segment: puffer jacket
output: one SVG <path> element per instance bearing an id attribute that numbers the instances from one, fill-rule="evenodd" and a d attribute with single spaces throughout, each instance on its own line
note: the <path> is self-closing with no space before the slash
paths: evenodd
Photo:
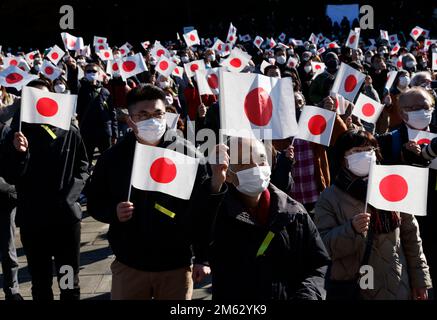
<path id="1" fill-rule="evenodd" d="M 400 213 L 401 226 L 391 233 L 376 235 L 373 241 L 368 265 L 372 266 L 374 271 L 374 289 L 361 290 L 360 294 L 362 299 L 369 300 L 404 300 L 411 299 L 411 288 L 431 287 L 431 280 L 427 263 L 422 247 L 418 223 L 414 216 Z M 366 245 L 366 238 L 355 232 L 352 226 L 352 217 L 364 211 L 364 203 L 352 197 L 334 185 L 325 190 L 321 195 L 315 207 L 315 223 L 318 228 L 327 249 L 331 256 L 332 261 L 331 270 L 331 280 L 353 280 L 360 268 Z"/>

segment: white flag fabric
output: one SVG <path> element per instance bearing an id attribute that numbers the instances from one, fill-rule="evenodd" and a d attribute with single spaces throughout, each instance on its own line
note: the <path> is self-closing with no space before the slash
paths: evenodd
<path id="1" fill-rule="evenodd" d="M 38 76 L 30 74 L 22 70 L 16 66 L 11 66 L 1 71 L 0 72 L 0 85 L 7 87 L 12 87 L 18 90 L 21 90 L 23 86 L 27 85 L 30 82 L 38 78 Z"/>
<path id="2" fill-rule="evenodd" d="M 298 59 L 294 57 L 289 57 L 289 58 L 287 62 L 287 67 L 290 68 L 296 68 L 298 64 Z"/>
<path id="3" fill-rule="evenodd" d="M 267 69 L 267 67 L 272 65 L 272 64 L 264 60 L 263 59 L 260 66 L 260 70 L 263 75 L 266 67 Z"/>
<path id="4" fill-rule="evenodd" d="M 97 44 L 95 47 L 95 52 L 98 52 L 102 50 L 108 50 L 110 49 L 108 44 L 106 43 L 100 43 L 102 44 Z"/>
<path id="5" fill-rule="evenodd" d="M 389 38 L 389 42 L 392 44 L 398 43 L 399 42 L 398 35 L 396 34 L 392 34 L 394 35 L 390 35 Z"/>
<path id="6" fill-rule="evenodd" d="M 93 43 L 94 46 L 101 45 L 99 44 L 107 43 L 107 38 L 105 37 L 94 36 Z"/>
<path id="7" fill-rule="evenodd" d="M 199 94 L 202 95 L 219 95 L 219 72 L 220 68 L 211 68 L 213 69 L 200 70 L 196 71 L 196 81 L 198 86 Z"/>
<path id="8" fill-rule="evenodd" d="M 393 47 L 390 52 L 390 55 L 394 55 L 398 53 L 400 49 L 400 47 L 399 43 L 396 43 Z"/>
<path id="9" fill-rule="evenodd" d="M 367 193 L 368 203 L 378 209 L 390 211 L 397 211 L 414 215 L 422 216 L 426 216 L 427 207 L 428 181 L 429 169 L 403 165 L 395 165 L 391 166 L 377 165 L 373 162 L 370 169 Z"/>
<path id="10" fill-rule="evenodd" d="M 316 44 L 317 45 L 319 40 L 317 36 L 313 33 L 312 33 L 308 41 L 314 43 L 312 44 Z"/>
<path id="11" fill-rule="evenodd" d="M 53 46 L 49 53 L 48 52 L 47 56 L 53 64 L 57 65 L 59 61 L 60 61 L 65 54 L 65 52 L 60 48 L 56 45 L 54 46 Z"/>
<path id="12" fill-rule="evenodd" d="M 76 49 L 77 41 L 77 37 L 74 36 L 66 32 L 63 32 L 62 34 L 61 32 L 61 36 L 66 50 L 74 50 Z"/>
<path id="13" fill-rule="evenodd" d="M 346 44 L 346 46 L 352 49 L 356 50 L 358 49 L 360 34 L 360 30 L 358 27 L 357 30 L 351 30 L 348 37 Z"/>
<path id="14" fill-rule="evenodd" d="M 356 116 L 362 120 L 366 121 L 366 122 L 375 124 L 380 116 L 383 110 L 383 105 L 374 100 L 362 93 L 361 92 L 358 98 L 353 109 L 352 114 Z"/>
<path id="15" fill-rule="evenodd" d="M 126 44 L 125 44 L 119 48 L 119 51 L 122 57 L 126 57 L 131 50 L 130 49 L 128 45 Z"/>
<path id="16" fill-rule="evenodd" d="M 297 125 L 295 113 L 294 101 L 293 84 L 291 78 L 279 79 L 256 74 L 246 73 L 238 73 L 224 72 L 222 69 L 219 76 L 220 86 L 220 114 L 221 128 L 224 134 L 231 136 L 237 136 L 251 138 L 255 137 L 261 139 L 281 139 L 293 136 L 297 133 Z"/>
<path id="17" fill-rule="evenodd" d="M 141 42 L 141 46 L 142 46 L 144 50 L 148 50 L 148 49 L 150 45 L 150 41 L 143 41 L 145 42 Z"/>
<path id="18" fill-rule="evenodd" d="M 385 87 L 388 91 L 390 90 L 396 78 L 398 72 L 396 71 L 390 71 L 388 74 L 387 81 Z"/>
<path id="19" fill-rule="evenodd" d="M 320 144 L 327 146 L 329 146 L 330 141 L 336 117 L 336 113 L 332 111 L 317 107 L 313 106 L 304 106 L 301 113 L 299 120 L 299 125 L 298 134 L 294 137 L 296 138 Z"/>
<path id="20" fill-rule="evenodd" d="M 107 61 L 107 64 L 106 73 L 110 74 L 112 77 L 117 76 L 121 76 L 120 70 L 120 66 L 122 62 L 121 59 L 116 59 L 118 60 L 111 60 Z M 79 72 L 81 70 L 80 68 Z"/>
<path id="21" fill-rule="evenodd" d="M 195 72 L 199 70 L 205 70 L 206 68 L 205 63 L 203 59 L 199 60 L 197 60 L 183 65 L 186 73 L 189 78 L 191 78 L 195 76 Z"/>
<path id="22" fill-rule="evenodd" d="M 262 44 L 264 41 L 264 39 L 262 37 L 258 36 L 257 35 L 253 43 L 257 48 L 260 48 Z"/>
<path id="23" fill-rule="evenodd" d="M 313 78 L 314 78 L 325 71 L 326 67 L 324 63 L 317 62 L 311 61 L 312 70 L 314 74 Z"/>
<path id="24" fill-rule="evenodd" d="M 68 131 L 70 128 L 72 118 L 76 109 L 77 95 L 64 94 L 60 94 L 49 92 L 35 88 L 29 87 L 24 87 L 22 92 L 21 107 L 20 120 L 27 123 L 48 124 Z"/>
<path id="25" fill-rule="evenodd" d="M 344 115 L 349 104 L 349 103 L 344 97 L 339 94 L 332 92 L 331 91 L 330 96 L 334 99 L 335 105 L 336 113 L 340 115 Z"/>
<path id="26" fill-rule="evenodd" d="M 235 44 L 235 43 L 237 39 L 237 29 L 232 25 L 234 24 L 230 23 L 230 27 L 229 28 L 226 42 L 233 44 Z"/>
<path id="27" fill-rule="evenodd" d="M 276 46 L 276 43 L 274 39 L 272 38 L 271 38 L 268 40 L 269 48 L 272 49 Z"/>
<path id="28" fill-rule="evenodd" d="M 110 49 L 103 49 L 105 50 L 100 50 L 100 51 L 96 53 L 102 61 L 114 60 L 112 59 L 114 59 L 112 50 Z"/>
<path id="29" fill-rule="evenodd" d="M 389 39 L 388 32 L 384 30 L 380 30 L 380 37 L 382 40 L 386 40 L 389 41 Z"/>
<path id="30" fill-rule="evenodd" d="M 189 157 L 181 153 L 171 150 L 163 148 L 144 145 L 136 142 L 135 152 L 132 171 L 131 184 L 137 189 L 164 193 L 178 198 L 186 200 L 190 199 L 196 177 L 199 161 L 199 159 Z"/>
<path id="31" fill-rule="evenodd" d="M 54 65 L 49 61 L 48 60 L 44 60 L 42 65 L 40 71 L 43 75 L 52 81 L 53 81 L 59 77 L 62 73 L 62 69 L 59 68 Z"/>
<path id="32" fill-rule="evenodd" d="M 1 60 L 3 60 L 3 67 L 6 68 L 10 67 L 11 66 L 18 66 L 20 61 L 22 58 L 17 57 L 13 56 L 8 56 L 10 57 L 5 57 Z"/>
<path id="33" fill-rule="evenodd" d="M 35 57 L 40 53 L 37 51 L 32 51 L 25 55 L 25 58 L 29 65 L 32 66 L 33 66 L 34 61 Z"/>
<path id="34" fill-rule="evenodd" d="M 437 53 L 433 52 L 432 57 L 432 70 L 435 71 L 437 70 Z"/>
<path id="35" fill-rule="evenodd" d="M 338 93 L 346 99 L 351 102 L 353 102 L 359 90 L 365 79 L 365 75 L 357 70 L 342 62 L 340 68 L 337 74 L 333 86 L 331 90 L 336 93 Z"/>
<path id="36" fill-rule="evenodd" d="M 123 58 L 121 65 L 119 65 L 120 74 L 124 81 L 130 77 L 131 77 L 148 70 L 144 61 L 143 57 L 141 53 L 137 53 L 137 54 Z"/>
<path id="37" fill-rule="evenodd" d="M 222 61 L 221 64 L 222 66 L 227 68 L 229 71 L 234 72 L 241 72 L 248 64 L 251 59 L 251 56 L 245 52 L 238 48 L 233 48 L 235 49 L 232 49 L 231 53 L 228 58 Z"/>
<path id="38" fill-rule="evenodd" d="M 422 35 L 424 31 L 425 30 L 418 26 L 414 27 L 410 33 L 410 36 L 415 40 L 416 40 Z"/>
<path id="39" fill-rule="evenodd" d="M 166 122 L 169 128 L 173 130 L 176 130 L 177 128 L 177 123 L 180 116 L 180 115 L 176 113 L 166 112 L 165 114 Z"/>
<path id="40" fill-rule="evenodd" d="M 151 52 L 151 55 L 158 59 L 163 55 L 164 55 L 169 58 L 171 57 L 171 55 L 169 51 L 159 43 L 157 42 L 156 41 L 153 47 L 150 52 Z"/>
<path id="41" fill-rule="evenodd" d="M 225 43 L 219 39 L 217 39 L 214 44 L 212 48 L 214 50 L 220 53 L 224 50 Z"/>
<path id="42" fill-rule="evenodd" d="M 414 141 L 418 144 L 421 145 L 426 144 L 430 144 L 432 140 L 433 139 L 437 137 L 437 134 L 425 131 L 415 130 L 408 128 L 408 131 L 409 141 Z M 431 162 L 429 168 L 436 170 L 437 170 L 437 158 Z"/>
<path id="43" fill-rule="evenodd" d="M 194 29 L 187 33 L 183 34 L 184 39 L 188 47 L 191 47 L 195 45 L 200 45 L 200 38 L 199 38 L 197 30 Z"/>
<path id="44" fill-rule="evenodd" d="M 163 54 L 155 66 L 155 70 L 159 73 L 165 77 L 169 77 L 177 66 L 174 62 L 169 59 L 164 55 Z"/>
<path id="45" fill-rule="evenodd" d="M 341 47 L 334 41 L 335 42 L 332 42 L 328 43 L 326 47 L 329 49 L 336 49 Z"/>
<path id="46" fill-rule="evenodd" d="M 172 75 L 176 77 L 183 78 L 184 70 L 184 68 L 182 67 L 177 66 L 174 70 L 173 69 Z"/>

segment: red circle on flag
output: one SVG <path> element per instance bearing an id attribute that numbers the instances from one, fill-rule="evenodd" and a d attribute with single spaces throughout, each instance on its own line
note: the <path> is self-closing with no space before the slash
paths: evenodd
<path id="1" fill-rule="evenodd" d="M 346 79 L 344 85 L 344 90 L 349 93 L 350 92 L 354 91 L 355 88 L 357 84 L 357 78 L 353 75 L 349 75 Z"/>
<path id="2" fill-rule="evenodd" d="M 14 59 L 10 61 L 10 65 L 13 66 L 17 66 L 18 65 L 18 61 Z"/>
<path id="3" fill-rule="evenodd" d="M 335 98 L 335 109 L 337 110 L 339 106 L 339 99 L 337 98 Z"/>
<path id="4" fill-rule="evenodd" d="M 222 51 L 222 44 L 219 44 L 218 47 L 217 47 L 219 51 Z"/>
<path id="5" fill-rule="evenodd" d="M 101 44 L 102 42 L 103 44 L 103 39 L 99 39 L 97 42 Z"/>
<path id="6" fill-rule="evenodd" d="M 114 71 L 118 71 L 119 69 L 117 62 L 116 64 L 115 62 L 112 66 L 112 70 Z"/>
<path id="7" fill-rule="evenodd" d="M 175 178 L 177 174 L 177 168 L 174 162 L 168 158 L 162 157 L 155 160 L 152 164 L 150 168 L 150 172 L 151 178 L 155 181 L 159 183 L 163 183 L 164 184 L 172 182 Z"/>
<path id="8" fill-rule="evenodd" d="M 103 50 L 105 47 L 102 45 L 100 45 L 99 48 L 99 50 Z"/>
<path id="9" fill-rule="evenodd" d="M 53 52 L 51 55 L 51 57 L 53 60 L 57 60 L 59 58 L 59 54 L 57 52 Z"/>
<path id="10" fill-rule="evenodd" d="M 133 71 L 136 67 L 136 63 L 132 61 L 125 61 L 124 63 L 123 61 L 122 67 L 125 72 L 129 72 Z"/>
<path id="11" fill-rule="evenodd" d="M 69 47 L 75 47 L 76 45 L 76 41 L 72 39 L 71 39 L 69 43 Z"/>
<path id="12" fill-rule="evenodd" d="M 391 41 L 394 41 L 395 39 L 396 38 L 392 36 L 391 39 Z"/>
<path id="13" fill-rule="evenodd" d="M 178 68 L 175 68 L 174 72 L 177 74 L 179 74 L 180 73 Z"/>
<path id="14" fill-rule="evenodd" d="M 49 66 L 44 69 L 44 70 L 47 75 L 52 75 L 54 71 L 55 70 L 51 67 Z"/>
<path id="15" fill-rule="evenodd" d="M 126 52 L 125 49 L 121 49 L 120 51 L 123 56 Z"/>
<path id="16" fill-rule="evenodd" d="M 110 57 L 110 53 L 109 52 L 105 52 L 104 55 L 105 58 L 109 58 Z"/>
<path id="17" fill-rule="evenodd" d="M 192 64 L 190 67 L 190 70 L 193 72 L 197 71 L 199 68 L 200 67 L 196 64 Z"/>
<path id="18" fill-rule="evenodd" d="M 29 60 L 34 60 L 35 54 L 34 55 L 33 53 L 29 55 Z"/>
<path id="19" fill-rule="evenodd" d="M 259 45 L 261 44 L 261 40 L 257 39 L 259 40 L 256 40 L 256 44 Z"/>
<path id="20" fill-rule="evenodd" d="M 190 40 L 194 42 L 195 40 L 196 42 L 196 38 L 195 35 L 191 34 L 189 38 Z"/>
<path id="21" fill-rule="evenodd" d="M 209 86 L 213 89 L 217 89 L 219 85 L 218 80 L 218 78 L 216 74 L 212 74 L 208 75 L 207 81 Z"/>
<path id="22" fill-rule="evenodd" d="M 352 35 L 349 40 L 349 44 L 353 44 L 354 43 L 356 39 L 356 35 Z"/>
<path id="23" fill-rule="evenodd" d="M 331 44 L 333 43 L 329 44 L 329 48 L 335 48 L 335 44 Z"/>
<path id="24" fill-rule="evenodd" d="M 159 49 L 156 54 L 157 54 L 158 57 L 160 57 L 165 54 L 165 51 L 163 49 Z"/>
<path id="25" fill-rule="evenodd" d="M 419 33 L 418 30 L 414 30 L 413 33 L 415 35 L 417 35 Z"/>
<path id="26" fill-rule="evenodd" d="M 244 106 L 244 110 L 247 117 L 249 121 L 257 126 L 263 126 L 267 125 L 270 121 L 272 117 L 273 105 L 270 95 L 262 88 L 258 87 L 250 91 L 247 95 L 245 99 Z"/>
<path id="27" fill-rule="evenodd" d="M 374 115 L 375 113 L 375 108 L 372 103 L 367 103 L 363 105 L 362 110 L 363 115 L 367 116 L 365 117 L 370 117 Z"/>
<path id="28" fill-rule="evenodd" d="M 315 69 L 317 70 L 320 70 L 321 68 L 321 66 L 319 65 L 315 65 Z"/>
<path id="29" fill-rule="evenodd" d="M 431 140 L 426 138 L 423 138 L 417 141 L 418 146 L 419 145 L 426 144 L 430 144 L 431 142 Z"/>
<path id="30" fill-rule="evenodd" d="M 159 68 L 164 71 L 168 69 L 169 65 L 167 61 L 161 61 L 159 64 Z"/>
<path id="31" fill-rule="evenodd" d="M 235 38 L 231 35 L 229 38 L 229 40 L 231 43 L 234 39 Z"/>
<path id="32" fill-rule="evenodd" d="M 230 63 L 233 67 L 237 68 L 241 67 L 242 63 L 241 59 L 237 58 L 233 58 L 230 62 Z"/>
<path id="33" fill-rule="evenodd" d="M 408 192 L 408 184 L 406 180 L 400 175 L 393 174 L 385 177 L 380 181 L 379 188 L 381 194 L 384 199 L 391 202 L 398 202 L 403 200 L 407 196 Z"/>
<path id="34" fill-rule="evenodd" d="M 397 63 L 397 67 L 400 68 L 401 68 L 403 64 L 402 65 L 402 60 L 398 60 Z"/>
<path id="35" fill-rule="evenodd" d="M 314 135 L 318 135 L 322 134 L 325 130 L 327 125 L 327 123 L 325 119 L 322 115 L 315 115 L 311 117 L 308 122 L 308 129 L 310 132 L 310 133 Z"/>
<path id="36" fill-rule="evenodd" d="M 14 84 L 20 82 L 22 79 L 23 81 L 23 76 L 21 74 L 17 73 L 14 72 L 7 75 L 5 79 L 8 84 Z"/>
<path id="37" fill-rule="evenodd" d="M 36 106 L 37 111 L 43 116 L 47 117 L 51 117 L 55 115 L 58 111 L 58 105 L 56 101 L 52 99 L 45 97 L 38 99 Z"/>

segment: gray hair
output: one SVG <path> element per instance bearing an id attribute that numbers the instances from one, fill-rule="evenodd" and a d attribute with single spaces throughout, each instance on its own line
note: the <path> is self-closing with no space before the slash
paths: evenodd
<path id="1" fill-rule="evenodd" d="M 432 79 L 431 73 L 427 71 L 423 71 L 415 74 L 411 80 L 410 85 L 412 87 L 417 87 L 422 85 L 426 79 Z"/>

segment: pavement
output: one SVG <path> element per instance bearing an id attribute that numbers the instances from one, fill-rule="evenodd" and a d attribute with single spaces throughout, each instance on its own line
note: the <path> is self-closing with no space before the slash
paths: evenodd
<path id="1" fill-rule="evenodd" d="M 110 300 L 111 278 L 110 265 L 114 259 L 114 257 L 108 243 L 106 235 L 108 230 L 108 225 L 101 223 L 86 215 L 86 210 L 84 207 L 84 217 L 82 221 L 81 250 L 80 284 L 81 288 L 81 299 L 88 300 Z M 25 300 L 31 300 L 31 279 L 27 267 L 26 257 L 23 250 L 19 235 L 19 229 L 17 229 L 16 238 L 17 253 L 19 262 L 19 274 L 20 292 Z M 211 300 L 211 280 L 209 276 L 201 283 L 195 286 L 193 297 L 196 300 Z M 0 300 L 4 300 L 3 283 L 3 273 L 0 265 Z M 56 279 L 54 276 L 53 281 L 53 291 L 55 296 L 55 300 L 59 300 L 59 290 Z"/>

